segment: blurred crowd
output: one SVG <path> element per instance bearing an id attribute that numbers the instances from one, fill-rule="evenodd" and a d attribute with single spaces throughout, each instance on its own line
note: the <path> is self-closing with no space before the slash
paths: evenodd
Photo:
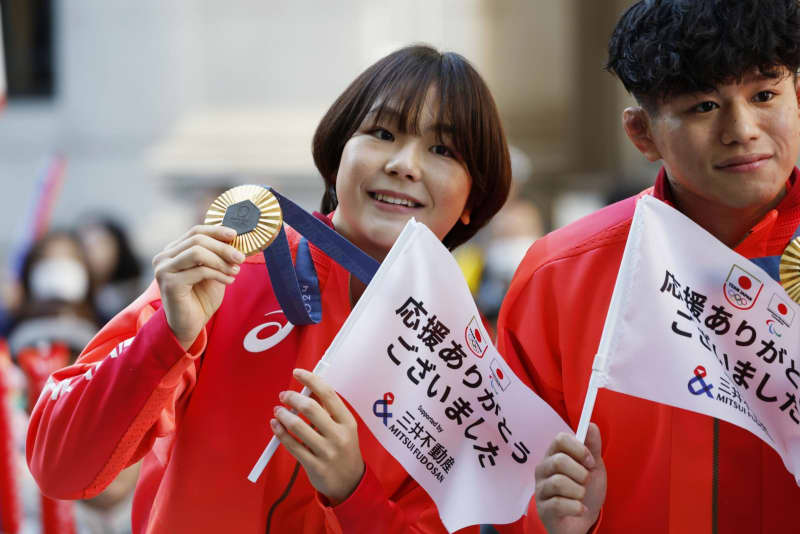
<path id="1" fill-rule="evenodd" d="M 41 495 L 27 468 L 25 460 L 25 436 L 29 414 L 51 372 L 74 362 L 82 349 L 105 322 L 134 300 L 144 288 L 143 269 L 122 224 L 102 214 L 91 214 L 80 217 L 75 227 L 50 230 L 22 245 L 19 261 L 4 268 L 3 287 L 0 293 L 0 397 L 4 402 L 0 404 L 0 482 L 0 532 L 38 533 L 119 534 L 130 532 L 130 506 L 138 472 L 137 464 L 128 468 L 101 494 L 91 499 L 72 502 L 51 500 Z"/>

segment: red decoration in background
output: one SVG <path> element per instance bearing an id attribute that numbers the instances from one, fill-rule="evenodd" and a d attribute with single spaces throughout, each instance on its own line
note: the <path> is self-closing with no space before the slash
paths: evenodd
<path id="1" fill-rule="evenodd" d="M 0 532 L 11 534 L 15 534 L 19 532 L 21 520 L 21 505 L 19 499 L 16 477 L 16 465 L 14 451 L 14 441 L 11 426 L 10 408 L 7 399 L 9 388 L 7 376 L 8 370 L 12 364 L 10 358 L 8 346 L 5 340 L 0 339 Z"/>
<path id="2" fill-rule="evenodd" d="M 39 347 L 22 349 L 16 357 L 20 367 L 26 376 L 28 384 L 28 411 L 32 410 L 46 383 L 49 376 L 55 371 L 68 365 L 70 357 L 70 351 L 67 345 L 60 343 L 53 343 Z M 69 501 L 55 500 L 41 495 L 41 510 L 42 534 L 76 534 L 72 503 Z"/>

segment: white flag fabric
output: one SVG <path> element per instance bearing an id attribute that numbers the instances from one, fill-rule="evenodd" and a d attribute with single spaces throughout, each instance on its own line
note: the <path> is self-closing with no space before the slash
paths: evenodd
<path id="1" fill-rule="evenodd" d="M 570 430 L 560 417 L 514 375 L 491 343 L 465 281 L 452 255 L 426 226 L 411 219 L 324 356 L 324 364 L 317 370 L 357 411 L 377 439 L 434 499 L 444 526 L 451 531 L 473 524 L 513 522 L 525 513 L 534 491 L 534 470 L 556 433 Z"/>
<path id="2" fill-rule="evenodd" d="M 798 305 L 788 297 L 781 285 L 755 264 L 725 246 L 677 210 L 649 196 L 638 201 L 593 370 L 592 382 L 599 387 L 712 416 L 749 430 L 777 451 L 789 471 L 800 481 L 800 390 L 800 330 L 797 317 Z"/>

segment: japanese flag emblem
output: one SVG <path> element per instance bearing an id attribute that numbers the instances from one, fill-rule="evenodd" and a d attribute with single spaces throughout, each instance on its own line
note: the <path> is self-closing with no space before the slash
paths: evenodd
<path id="1" fill-rule="evenodd" d="M 473 353 L 480 358 L 482 358 L 488 348 L 488 336 L 483 333 L 480 322 L 473 316 L 465 330 L 465 340 L 468 346 Z"/>
<path id="2" fill-rule="evenodd" d="M 724 296 L 729 303 L 738 309 L 745 310 L 752 308 L 756 301 L 763 287 L 763 283 L 757 278 L 734 263 L 724 284 Z"/>
<path id="3" fill-rule="evenodd" d="M 768 310 L 777 321 L 787 327 L 791 325 L 795 315 L 795 311 L 792 305 L 790 305 L 788 300 L 781 298 L 778 294 L 774 294 L 771 299 L 768 308 Z"/>
<path id="4" fill-rule="evenodd" d="M 510 377 L 510 372 L 502 361 L 495 357 L 490 364 L 491 374 L 491 381 L 492 385 L 497 385 L 501 390 L 505 391 L 511 382 Z"/>

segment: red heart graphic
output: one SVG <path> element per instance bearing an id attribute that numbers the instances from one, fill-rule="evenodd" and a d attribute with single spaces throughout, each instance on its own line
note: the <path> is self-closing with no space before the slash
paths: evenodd
<path id="1" fill-rule="evenodd" d="M 479 344 L 480 343 L 482 342 L 482 337 L 478 329 L 474 329 L 474 334 Z"/>

